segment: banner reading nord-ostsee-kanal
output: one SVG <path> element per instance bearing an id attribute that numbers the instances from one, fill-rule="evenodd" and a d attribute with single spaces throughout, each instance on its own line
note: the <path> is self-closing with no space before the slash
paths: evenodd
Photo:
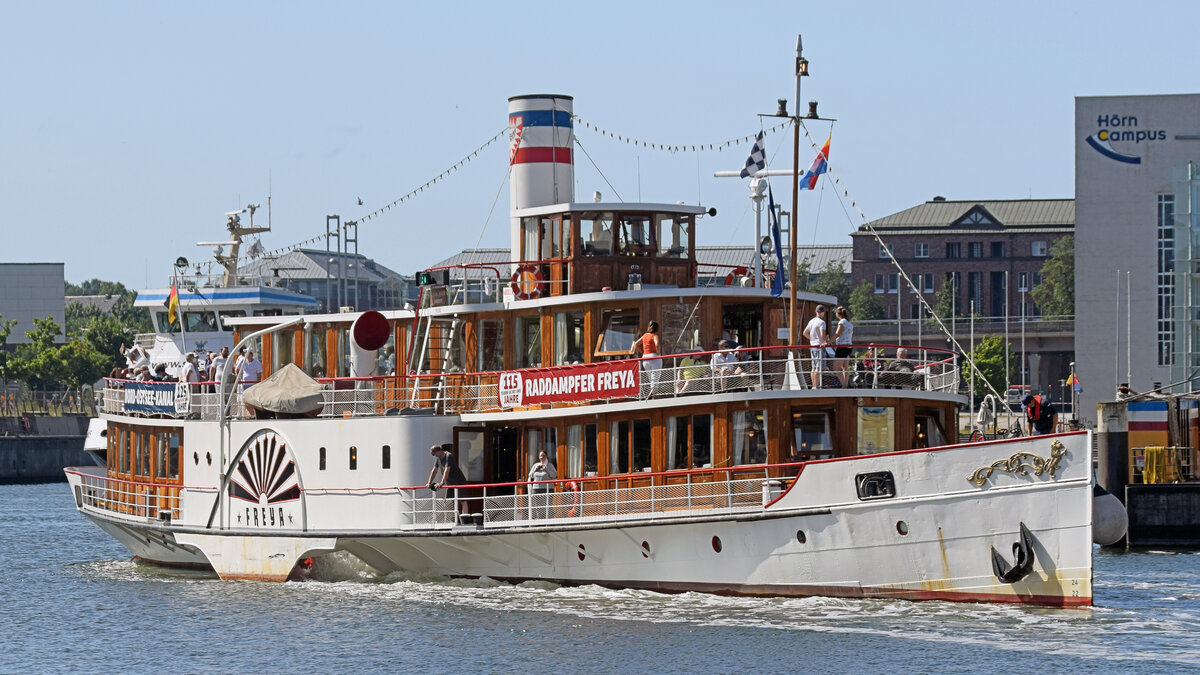
<path id="1" fill-rule="evenodd" d="M 124 382 L 124 409 L 128 411 L 170 414 L 174 413 L 187 412 L 189 406 L 187 384 L 180 383 L 133 382 Z"/>
<path id="2" fill-rule="evenodd" d="M 639 390 L 639 361 L 617 361 L 542 369 L 505 372 L 500 375 L 498 394 L 500 406 L 505 408 L 571 401 L 584 401 L 638 396 Z"/>

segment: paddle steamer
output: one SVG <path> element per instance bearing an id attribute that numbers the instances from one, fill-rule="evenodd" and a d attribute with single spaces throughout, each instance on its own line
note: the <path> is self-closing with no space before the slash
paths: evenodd
<path id="1" fill-rule="evenodd" d="M 860 371 L 845 384 L 828 369 L 813 378 L 808 345 L 789 344 L 787 304 L 756 278 L 732 274 L 729 285 L 697 286 L 696 230 L 716 214 L 696 205 L 574 201 L 572 98 L 539 94 L 510 99 L 512 261 L 425 270 L 420 304 L 412 310 L 224 318 L 237 340 L 262 354 L 267 382 L 244 390 L 226 380 L 189 386 L 108 380 L 101 413 L 108 426 L 107 467 L 67 470 L 77 509 L 147 562 L 211 567 L 224 579 L 285 580 L 304 559 L 344 550 L 378 570 L 739 595 L 882 597 L 1083 606 L 1092 600 L 1092 481 L 1086 432 L 960 445 L 957 428 L 959 375 L 957 355 L 935 348 L 909 347 L 911 369 Z M 430 490 L 431 447 L 445 444 L 457 459 L 467 483 Z M 630 349 L 651 319 L 659 324 L 663 355 L 639 359 Z M 799 326 L 832 297 L 799 293 Z M 555 478 L 531 483 L 528 472 L 543 451 L 556 469 Z M 284 380 L 296 385 L 259 396 L 258 388 Z M 732 355 L 712 348 L 721 338 L 738 346 Z"/>

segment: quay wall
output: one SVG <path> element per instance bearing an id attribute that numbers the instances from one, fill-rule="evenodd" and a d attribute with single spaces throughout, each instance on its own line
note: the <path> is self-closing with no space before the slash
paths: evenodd
<path id="1" fill-rule="evenodd" d="M 88 421 L 86 416 L 69 416 L 57 417 L 29 416 L 24 418 L 16 417 L 0 418 L 0 483 L 37 483 L 66 481 L 62 469 L 68 466 L 87 466 L 95 463 L 83 449 Z"/>

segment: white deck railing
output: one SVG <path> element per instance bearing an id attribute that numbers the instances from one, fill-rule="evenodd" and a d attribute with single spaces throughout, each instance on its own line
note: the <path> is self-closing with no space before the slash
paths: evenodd
<path id="1" fill-rule="evenodd" d="M 808 347 L 794 348 L 761 348 L 737 350 L 737 362 L 714 363 L 717 352 L 700 352 L 649 359 L 630 359 L 641 361 L 638 396 L 593 399 L 587 402 L 609 402 L 622 400 L 667 399 L 732 392 L 811 389 L 813 380 Z M 427 410 L 441 415 L 499 411 L 500 372 L 425 374 L 391 377 L 322 379 L 326 387 L 317 417 L 332 418 L 393 415 L 415 410 Z M 857 389 L 900 389 L 954 393 L 959 387 L 959 371 L 952 354 L 944 350 L 910 348 L 910 356 L 903 360 L 855 358 L 847 360 L 856 367 L 847 372 L 847 387 Z M 109 379 L 104 390 L 103 413 L 174 418 L 218 419 L 219 403 L 215 383 L 195 383 L 168 396 L 170 405 L 153 408 L 138 403 L 131 391 L 151 385 L 169 389 L 169 384 L 135 383 Z M 251 416 L 240 402 L 240 392 L 246 385 L 238 385 L 229 394 L 228 416 L 237 419 Z M 821 372 L 822 388 L 839 389 L 842 385 L 832 357 Z M 526 369 L 538 373 L 568 373 L 580 366 Z M 546 403 L 544 407 L 578 406 L 583 402 Z M 661 361 L 661 368 L 645 367 Z"/>
<path id="2" fill-rule="evenodd" d="M 797 467 L 788 465 L 696 470 L 541 482 L 457 486 L 458 494 L 451 498 L 444 489 L 433 492 L 423 487 L 344 489 L 309 488 L 303 492 L 310 508 L 324 497 L 373 499 L 371 508 L 360 510 L 366 521 L 345 523 L 339 528 L 349 532 L 388 529 L 373 523 L 397 523 L 400 531 L 438 530 L 464 525 L 502 528 L 624 521 L 674 519 L 758 511 L 781 494 Z M 213 489 L 105 478 L 102 468 L 67 470 L 81 481 L 74 494 L 79 507 L 131 522 L 176 521 L 185 525 L 207 519 L 208 508 L 197 519 L 181 511 L 181 494 L 191 491 L 211 494 Z M 394 504 L 392 514 L 380 510 L 376 500 L 382 495 Z"/>

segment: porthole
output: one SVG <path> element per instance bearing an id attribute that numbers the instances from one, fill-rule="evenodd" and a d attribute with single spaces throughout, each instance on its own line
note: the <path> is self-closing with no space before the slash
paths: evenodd
<path id="1" fill-rule="evenodd" d="M 719 536 L 713 536 L 711 544 L 713 549 L 716 553 L 720 553 L 722 550 L 722 542 Z"/>
<path id="2" fill-rule="evenodd" d="M 909 533 L 909 529 L 905 521 L 898 521 L 896 525 L 896 530 L 900 535 L 905 536 Z"/>
<path id="3" fill-rule="evenodd" d="M 194 464 L 198 466 L 199 461 L 199 457 L 198 452 L 194 452 L 193 454 Z"/>
<path id="4" fill-rule="evenodd" d="M 211 466 L 212 462 L 212 457 L 211 452 L 206 452 L 206 460 L 208 465 Z"/>
<path id="5" fill-rule="evenodd" d="M 584 544 L 579 544 L 577 554 L 580 561 L 584 561 L 586 556 L 586 552 Z"/>
<path id="6" fill-rule="evenodd" d="M 319 447 L 319 470 L 326 470 L 326 447 Z"/>
<path id="7" fill-rule="evenodd" d="M 644 558 L 648 558 L 650 553 L 650 546 L 648 541 L 641 541 L 641 552 Z"/>
<path id="8" fill-rule="evenodd" d="M 797 542 L 801 544 L 806 544 L 806 535 L 803 530 L 797 530 L 796 535 Z"/>
<path id="9" fill-rule="evenodd" d="M 357 470 L 357 446 L 350 446 L 349 451 L 349 470 Z"/>

